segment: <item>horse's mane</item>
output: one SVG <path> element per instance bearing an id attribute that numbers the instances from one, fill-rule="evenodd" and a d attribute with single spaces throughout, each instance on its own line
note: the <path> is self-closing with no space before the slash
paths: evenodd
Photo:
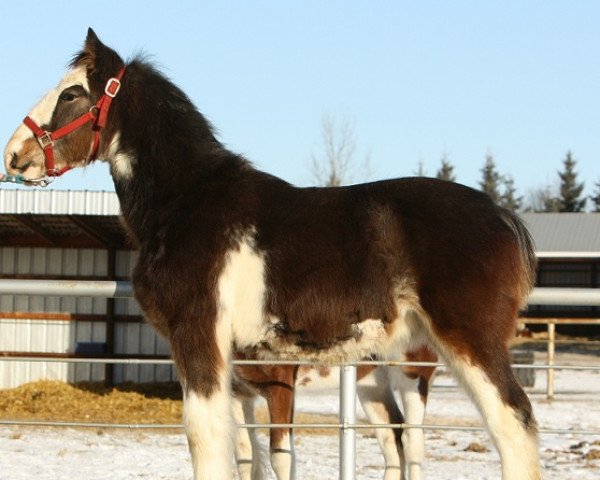
<path id="1" fill-rule="evenodd" d="M 187 94 L 162 72 L 156 68 L 155 64 L 149 60 L 145 54 L 139 54 L 127 63 L 127 70 L 131 71 L 133 79 L 129 88 L 135 88 L 136 90 L 145 89 L 155 101 L 159 107 L 166 107 L 176 116 L 183 116 L 182 121 L 187 128 L 191 127 L 196 138 L 217 143 L 214 127 L 197 108 Z"/>

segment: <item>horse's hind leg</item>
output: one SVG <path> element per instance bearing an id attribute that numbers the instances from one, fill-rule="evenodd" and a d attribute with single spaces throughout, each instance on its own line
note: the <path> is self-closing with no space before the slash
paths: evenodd
<path id="1" fill-rule="evenodd" d="M 424 423 L 425 410 L 430 383 L 435 367 L 422 367 L 406 366 L 404 367 L 396 367 L 391 370 L 395 375 L 394 379 L 398 387 L 404 410 L 406 424 L 420 425 Z M 425 445 L 424 432 L 422 428 L 405 428 L 402 434 L 402 442 L 406 466 L 409 480 L 420 480 L 424 479 L 423 468 L 425 457 Z M 421 349 L 407 354 L 407 361 L 436 361 L 435 355 L 425 349 Z"/>
<path id="2" fill-rule="evenodd" d="M 380 367 L 373 370 L 370 374 L 359 380 L 357 384 L 357 395 L 365 412 L 371 424 L 399 424 L 405 422 L 394 397 L 387 368 Z M 405 480 L 404 467 L 404 458 L 401 437 L 401 430 L 388 428 L 376 428 L 375 432 L 377 440 L 384 457 L 385 465 L 384 480 Z"/>
<path id="3" fill-rule="evenodd" d="M 537 438 L 537 428 L 529 399 L 514 377 L 510 364 L 508 350 L 503 341 L 483 332 L 463 332 L 440 336 L 433 333 L 431 340 L 443 357 L 446 363 L 474 401 L 484 420 L 491 437 L 499 452 L 502 464 L 502 480 L 541 480 Z M 475 323 L 482 319 L 470 319 Z"/>

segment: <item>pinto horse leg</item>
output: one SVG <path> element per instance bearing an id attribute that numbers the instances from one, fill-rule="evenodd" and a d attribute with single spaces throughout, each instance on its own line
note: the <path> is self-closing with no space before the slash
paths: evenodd
<path id="1" fill-rule="evenodd" d="M 501 457 L 503 480 L 541 480 L 537 435 L 537 427 L 528 397 L 515 379 L 510 364 L 508 349 L 501 343 L 486 342 L 483 335 L 461 335 L 461 348 L 457 348 L 456 343 L 448 343 L 437 337 L 434 341 L 448 366 L 473 400 L 481 414 L 491 437 Z"/>
<path id="2" fill-rule="evenodd" d="M 268 385 L 264 389 L 264 395 L 267 401 L 271 423 L 284 423 L 289 424 L 293 423 L 294 413 L 294 398 L 297 367 L 281 366 L 272 369 L 273 375 Z M 270 433 L 270 454 L 271 464 L 278 480 L 293 480 L 295 476 L 295 455 L 293 443 L 293 428 L 271 428 Z"/>
<path id="3" fill-rule="evenodd" d="M 363 409 L 371 424 L 403 423 L 404 419 L 394 397 L 387 368 L 379 367 L 357 382 L 357 394 Z M 384 480 L 405 480 L 404 469 L 404 458 L 401 437 L 401 430 L 388 428 L 375 428 L 375 434 L 384 457 L 385 465 Z"/>
<path id="4" fill-rule="evenodd" d="M 426 404 L 431 381 L 436 367 L 429 366 L 406 366 L 390 368 L 396 386 L 399 390 L 407 424 L 422 425 L 424 421 Z M 420 428 L 406 428 L 402 433 L 402 441 L 409 480 L 420 480 L 424 479 L 423 468 L 425 457 L 425 449 L 424 430 Z M 425 346 L 406 352 L 406 361 L 413 362 L 436 362 L 438 357 Z"/>
<path id="5" fill-rule="evenodd" d="M 243 424 L 250 423 L 255 423 L 254 408 L 254 397 L 238 395 L 234 395 L 232 399 L 233 413 L 235 420 L 238 425 L 236 433 L 235 448 L 235 457 L 240 480 L 259 480 L 265 477 L 263 474 L 261 453 L 256 435 L 255 429 L 244 428 Z"/>
<path id="6" fill-rule="evenodd" d="M 231 343 L 228 323 L 220 319 L 213 328 L 212 336 L 210 331 L 202 331 L 192 323 L 181 325 L 171 337 L 171 342 L 173 357 L 177 366 L 183 389 L 183 409 L 184 425 L 192 460 L 194 480 L 231 480 L 233 476 L 232 468 L 234 424 L 231 408 L 231 368 L 229 359 Z"/>
<path id="7" fill-rule="evenodd" d="M 408 375 L 402 367 L 395 368 L 397 386 L 401 397 L 407 424 L 422 425 L 424 420 L 427 392 L 423 390 L 423 381 L 427 384 L 429 379 L 425 379 L 419 376 Z M 419 428 L 405 428 L 402 434 L 402 441 L 409 480 L 421 480 L 424 478 L 423 473 L 423 466 L 425 454 L 424 437 L 423 429 Z"/>

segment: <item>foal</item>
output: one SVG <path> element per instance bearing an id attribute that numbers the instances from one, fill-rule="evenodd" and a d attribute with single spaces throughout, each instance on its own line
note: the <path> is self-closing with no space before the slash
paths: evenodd
<path id="1" fill-rule="evenodd" d="M 220 143 L 209 124 L 183 92 L 141 57 L 126 63 L 90 30 L 83 49 L 76 55 L 66 76 L 36 105 L 9 141 L 3 155 L 7 171 L 32 185 L 98 158 L 108 161 L 130 238 L 138 245 L 139 255 L 132 277 L 135 295 L 149 322 L 168 339 L 183 387 L 186 432 L 196 480 L 230 479 L 234 425 L 231 408 L 231 351 L 252 351 L 261 358 L 307 358 L 320 363 L 375 357 L 393 359 L 424 345 L 439 354 L 475 402 L 501 457 L 503 480 L 532 480 L 540 478 L 536 423 L 529 400 L 510 370 L 507 342 L 514 334 L 518 310 L 524 307 L 534 279 L 535 259 L 531 238 L 519 218 L 494 204 L 486 194 L 454 183 L 422 178 L 405 178 L 337 188 L 300 188 L 259 170 Z"/>
<path id="2" fill-rule="evenodd" d="M 339 368 L 283 366 L 235 366 L 236 377 L 244 381 L 234 383 L 234 413 L 237 423 L 254 423 L 254 402 L 257 393 L 266 399 L 271 423 L 287 424 L 293 423 L 294 411 L 294 401 L 296 392 L 312 394 L 328 389 L 339 387 Z M 383 367 L 359 366 L 357 370 L 357 395 L 371 424 L 404 423 L 404 418 L 397 405 L 393 392 L 394 387 L 399 387 L 407 423 L 420 425 L 423 421 L 429 388 L 435 367 L 423 366 Z M 422 466 L 424 459 L 424 441 L 422 429 L 407 429 L 375 428 L 375 434 L 384 457 L 385 465 L 384 480 L 404 480 L 407 470 L 410 480 L 422 480 Z M 293 428 L 271 428 L 270 433 L 270 461 L 278 480 L 287 480 L 295 478 L 295 458 L 293 442 Z M 262 479 L 259 449 L 254 430 L 241 427 L 237 432 L 235 453 L 241 480 Z M 406 361 L 435 362 L 438 358 L 431 352 L 423 347 L 417 351 L 408 353 Z"/>

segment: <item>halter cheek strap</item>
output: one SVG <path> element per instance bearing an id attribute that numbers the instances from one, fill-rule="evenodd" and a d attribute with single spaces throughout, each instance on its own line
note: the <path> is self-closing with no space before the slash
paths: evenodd
<path id="1" fill-rule="evenodd" d="M 80 128 L 89 122 L 92 122 L 92 129 L 94 133 L 89 152 L 85 162 L 88 163 L 95 159 L 100 145 L 100 135 L 101 131 L 106 125 L 109 109 L 113 99 L 115 98 L 121 87 L 121 79 L 125 71 L 123 66 L 116 76 L 109 79 L 105 86 L 104 93 L 95 105 L 91 107 L 89 111 L 72 121 L 52 132 L 47 131 L 43 129 L 32 119 L 28 116 L 22 121 L 32 132 L 38 141 L 44 153 L 45 161 L 45 176 L 50 177 L 56 177 L 61 175 L 72 168 L 71 166 L 66 166 L 60 169 L 55 168 L 53 147 L 54 142 Z"/>

